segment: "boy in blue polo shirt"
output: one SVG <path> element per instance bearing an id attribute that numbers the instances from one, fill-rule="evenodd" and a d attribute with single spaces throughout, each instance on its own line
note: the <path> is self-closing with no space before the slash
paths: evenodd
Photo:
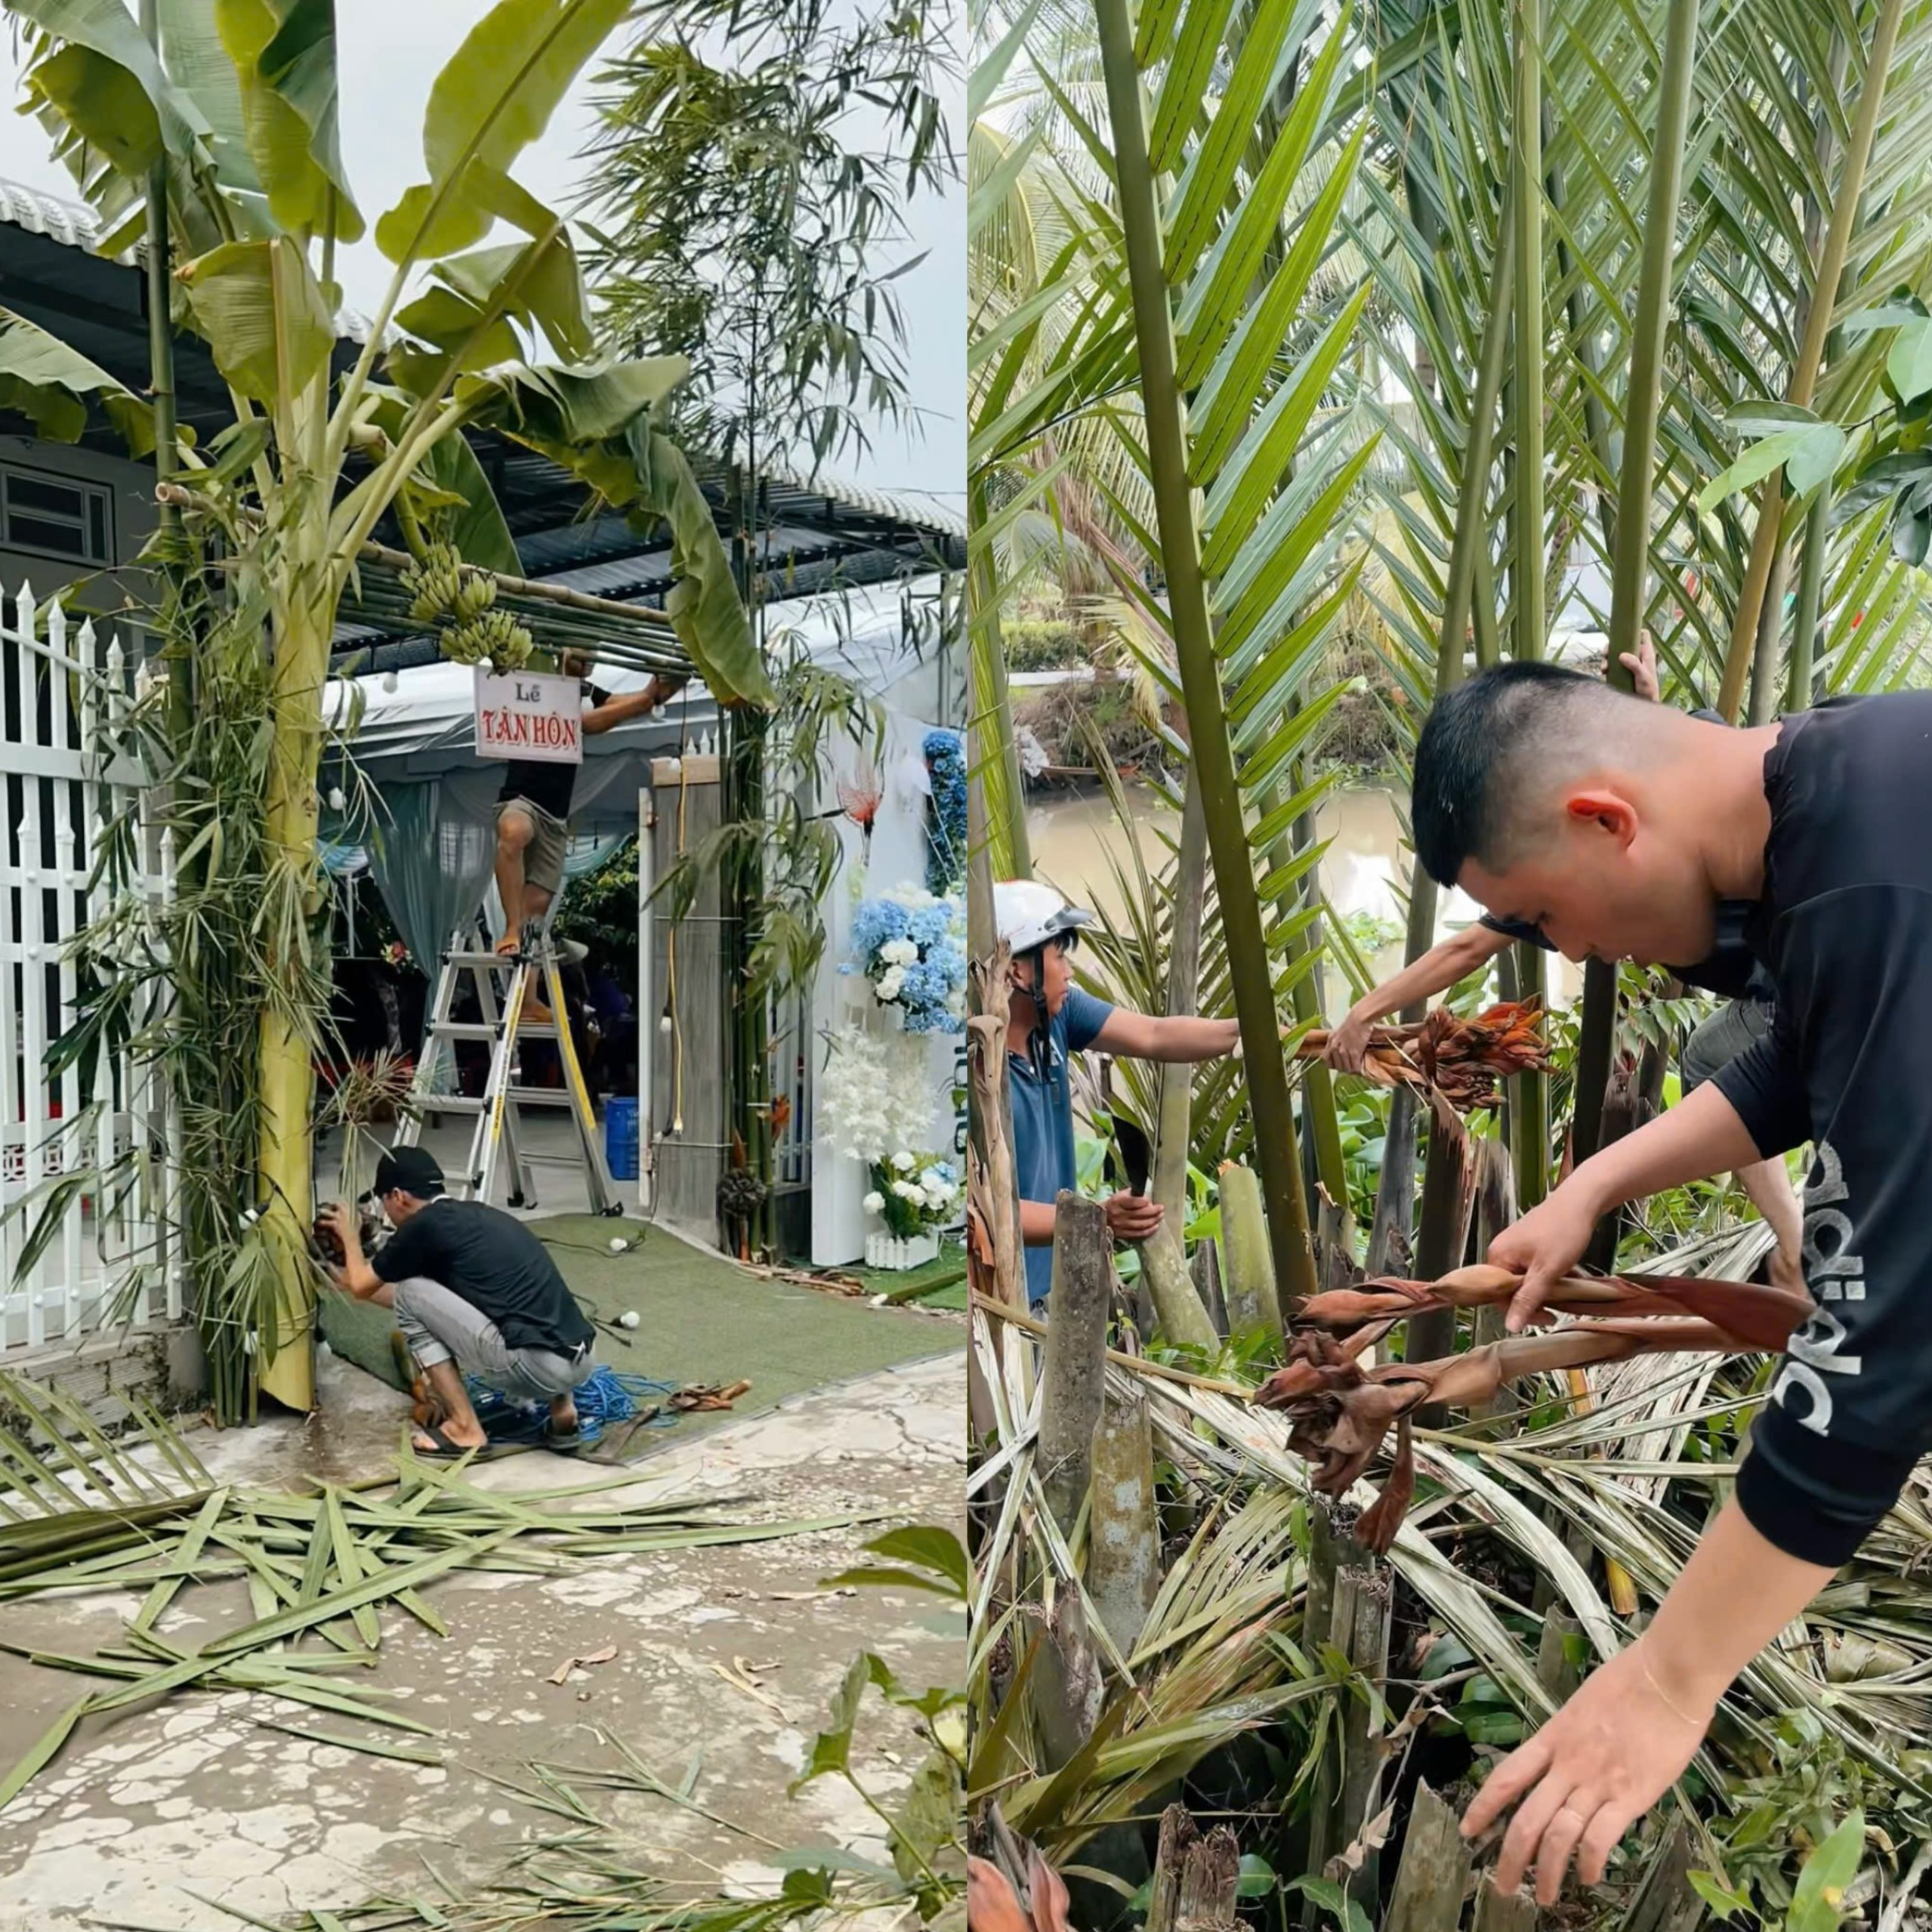
<path id="1" fill-rule="evenodd" d="M 1077 1173 L 1069 1072 L 1069 1055 L 1094 1046 L 1113 1055 L 1174 1063 L 1198 1063 L 1230 1054 L 1239 1043 L 1237 1023 L 1182 1017 L 1159 1018 L 1125 1012 L 1074 986 L 1067 955 L 1092 916 L 1044 884 L 1002 881 L 993 888 L 997 930 L 1013 955 L 1008 1066 L 1012 1134 L 1029 1307 L 1039 1313 L 1051 1290 L 1055 1202 L 1060 1192 L 1076 1188 Z M 1162 1224 L 1159 1205 L 1132 1193 L 1118 1192 L 1104 1203 L 1110 1230 L 1119 1242 L 1144 1239 Z"/>

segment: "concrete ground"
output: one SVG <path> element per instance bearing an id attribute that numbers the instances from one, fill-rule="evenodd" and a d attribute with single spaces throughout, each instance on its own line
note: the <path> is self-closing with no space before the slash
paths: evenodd
<path id="1" fill-rule="evenodd" d="M 518 1847 L 570 1829 L 490 1782 L 487 1773 L 530 1783 L 529 1763 L 614 1764 L 594 1727 L 616 1732 L 668 1784 L 693 1775 L 698 1801 L 785 1846 L 834 1843 L 884 1859 L 882 1828 L 849 1788 L 826 1779 L 786 1799 L 852 1656 L 874 1649 L 910 1684 L 958 1682 L 964 1626 L 937 1595 L 871 1589 L 829 1598 L 816 1587 L 888 1526 L 960 1523 L 964 1434 L 963 1362 L 956 1353 L 789 1399 L 779 1410 L 653 1456 L 619 1496 L 744 1495 L 727 1514 L 747 1521 L 877 1511 L 878 1524 L 745 1546 L 595 1560 L 559 1577 L 458 1572 L 429 1588 L 452 1633 L 442 1640 L 395 1610 L 384 1613 L 381 1664 L 358 1681 L 404 1693 L 408 1713 L 438 1727 L 440 1768 L 398 1762 L 287 1736 L 258 1718 L 352 1728 L 323 1714 L 237 1693 L 190 1693 L 90 1722 L 0 1817 L 0 1932 L 55 1932 L 110 1924 L 196 1932 L 225 1924 L 194 1895 L 272 1921 L 313 1907 L 339 1909 L 378 1893 L 439 1899 L 498 1874 Z M 282 1486 L 298 1473 L 344 1480 L 380 1471 L 395 1445 L 399 1398 L 356 1369 L 327 1358 L 322 1409 L 308 1421 L 196 1440 L 217 1480 Z M 623 1856 L 668 1879 L 731 1889 L 776 1884 L 754 1844 L 666 1801 L 628 1791 L 589 1793 Z M 137 1598 L 97 1593 L 0 1605 L 0 1638 L 83 1652 L 116 1641 Z M 40 1668 L 0 1656 L 0 1771 L 14 1762 L 92 1680 Z M 853 1761 L 869 1791 L 887 1798 L 915 1769 L 921 1748 L 903 1716 L 869 1696 Z M 186 1592 L 161 1629 L 194 1638 L 248 1620 L 239 1585 Z M 536 1452 L 480 1468 L 478 1483 L 508 1491 L 591 1477 Z M 563 1659 L 616 1645 L 616 1656 L 557 1686 L 548 1680 Z"/>

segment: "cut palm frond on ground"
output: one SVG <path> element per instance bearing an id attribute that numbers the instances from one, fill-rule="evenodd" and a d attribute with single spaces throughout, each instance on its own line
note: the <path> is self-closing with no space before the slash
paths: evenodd
<path id="1" fill-rule="evenodd" d="M 76 1589 L 146 1592 L 122 1642 L 86 1656 L 63 1651 L 56 1639 L 0 1643 L 34 1663 L 104 1680 L 75 1703 L 0 1780 L 0 1807 L 17 1796 L 88 1719 L 189 1688 L 245 1690 L 381 1727 L 431 1735 L 430 1728 L 380 1701 L 390 1695 L 333 1673 L 375 1665 L 381 1641 L 381 1610 L 393 1606 L 441 1637 L 452 1628 L 420 1593 L 439 1579 L 463 1568 L 552 1575 L 586 1559 L 746 1543 L 851 1526 L 853 1515 L 755 1523 L 721 1517 L 745 1497 L 599 1503 L 595 1498 L 637 1486 L 631 1474 L 563 1488 L 496 1492 L 470 1481 L 467 1461 L 446 1466 L 419 1461 L 403 1442 L 396 1477 L 293 1495 L 214 1484 L 182 1433 L 149 1413 L 140 1445 L 51 1433 L 44 1452 L 0 1430 L 0 1474 L 10 1520 L 0 1523 L 0 1602 Z M 160 1627 L 184 1588 L 239 1579 L 248 1588 L 250 1619 L 180 1647 Z M 1 1378 L 0 1398 L 50 1430 L 63 1398 Z M 421 1751 L 333 1733 L 328 1741 L 383 1756 L 421 1757 Z M 106 1485 L 110 1465 L 128 1501 L 98 1506 L 79 1494 Z"/>

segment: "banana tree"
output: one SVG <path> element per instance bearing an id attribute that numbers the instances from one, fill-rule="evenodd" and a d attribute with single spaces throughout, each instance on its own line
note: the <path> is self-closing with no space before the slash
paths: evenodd
<path id="1" fill-rule="evenodd" d="M 188 1173 L 187 1255 L 224 1413 L 251 1411 L 257 1387 L 295 1409 L 311 1404 L 311 1270 L 307 1261 L 313 1055 L 324 1018 L 316 963 L 318 764 L 323 736 L 322 696 L 337 610 L 377 524 L 390 514 L 431 560 L 514 573 L 516 548 L 464 433 L 495 430 L 558 461 L 613 508 L 668 529 L 677 585 L 669 613 L 690 658 L 725 705 L 767 704 L 771 693 L 707 508 L 684 458 L 656 426 L 656 412 L 684 372 L 674 357 L 594 363 L 585 291 L 567 224 L 512 177 L 515 163 L 626 9 L 625 0 L 501 0 L 480 17 L 431 87 L 423 126 L 424 178 L 375 221 L 374 236 L 393 269 L 373 323 L 353 360 L 341 353 L 333 253 L 366 227 L 338 149 L 334 10 L 329 0 L 162 0 L 154 45 L 116 5 L 97 0 L 6 0 L 32 34 L 26 94 L 103 224 L 103 249 L 128 245 L 152 171 L 164 184 L 180 325 L 202 338 L 230 392 L 234 421 L 209 446 L 174 449 L 188 547 L 168 560 L 192 585 L 220 555 L 227 586 L 218 600 L 165 606 L 164 647 L 196 680 L 258 679 L 267 724 L 258 782 L 237 789 L 150 727 L 149 758 L 168 778 L 178 850 L 213 878 L 227 850 L 259 835 L 250 949 L 211 958 L 185 933 L 173 951 L 174 1045 L 148 1043 L 181 1073 L 194 1065 L 180 1036 L 198 1027 L 246 1060 L 251 1149 L 227 1148 L 241 1171 Z M 91 399 L 123 421 L 146 412 L 60 344 L 15 316 L 0 334 L 0 376 L 48 434 L 74 434 Z M 529 634 L 461 589 L 474 573 L 445 569 L 424 613 L 471 654 L 508 665 L 529 653 Z M 210 827 L 195 804 L 214 787 L 237 822 Z M 130 1023 L 125 992 L 89 1016 L 94 1029 Z M 204 710 L 219 711 L 223 691 L 205 688 Z M 236 1230 L 235 1196 L 252 1205 Z M 539 343 L 558 360 L 525 360 Z"/>

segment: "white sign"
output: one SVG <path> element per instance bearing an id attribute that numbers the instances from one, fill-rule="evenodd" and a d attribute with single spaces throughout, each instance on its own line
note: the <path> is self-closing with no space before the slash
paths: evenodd
<path id="1" fill-rule="evenodd" d="M 489 761 L 520 761 L 579 764 L 582 761 L 582 684 L 578 678 L 526 672 L 497 674 L 480 665 L 476 668 L 474 688 L 475 748 L 480 758 Z"/>

